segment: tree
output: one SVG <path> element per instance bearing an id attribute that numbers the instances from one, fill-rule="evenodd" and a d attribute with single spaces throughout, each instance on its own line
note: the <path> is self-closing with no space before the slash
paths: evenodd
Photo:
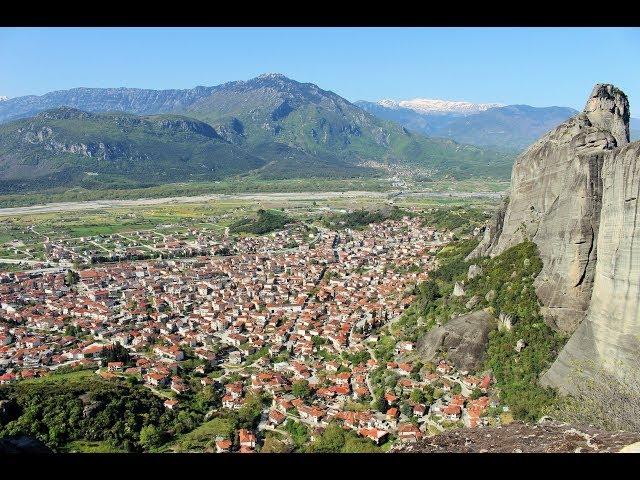
<path id="1" fill-rule="evenodd" d="M 295 421 L 289 418 L 286 423 L 284 428 L 291 436 L 296 446 L 296 449 L 300 449 L 307 444 L 308 440 L 308 431 L 307 427 L 303 424 Z"/>
<path id="2" fill-rule="evenodd" d="M 131 358 L 128 350 L 124 347 L 117 341 L 113 346 L 109 347 L 103 349 L 101 356 L 105 362 L 122 362 L 126 364 L 130 362 Z"/>
<path id="3" fill-rule="evenodd" d="M 299 398 L 303 398 L 305 399 L 309 397 L 311 393 L 310 387 L 309 386 L 309 382 L 306 380 L 301 380 L 294 383 L 292 386 L 291 394 Z"/>
<path id="4" fill-rule="evenodd" d="M 73 270 L 69 269 L 66 274 L 65 279 L 65 283 L 67 286 L 71 286 L 77 284 L 80 278 L 79 274 Z"/>
<path id="5" fill-rule="evenodd" d="M 385 395 L 380 395 L 376 400 L 374 405 L 377 410 L 382 413 L 386 413 L 388 409 L 388 404 L 384 396 Z"/>
<path id="6" fill-rule="evenodd" d="M 425 395 L 423 391 L 419 389 L 414 389 L 411 393 L 410 397 L 413 402 L 418 403 L 424 403 L 425 399 Z"/>
<path id="7" fill-rule="evenodd" d="M 262 453 L 287 453 L 291 452 L 291 447 L 282 441 L 278 439 L 273 435 L 268 435 L 265 439 L 262 449 L 259 451 Z"/>
<path id="8" fill-rule="evenodd" d="M 425 307 L 436 300 L 441 297 L 441 293 L 438 285 L 436 281 L 432 280 L 429 280 L 418 285 L 417 290 L 421 301 Z"/>
<path id="9" fill-rule="evenodd" d="M 82 331 L 79 327 L 70 324 L 65 327 L 65 335 L 74 336 L 79 336 L 82 332 Z"/>
<path id="10" fill-rule="evenodd" d="M 369 440 L 364 438 L 358 437 L 354 432 L 350 431 L 345 433 L 345 442 L 343 447 L 341 451 L 343 453 L 379 453 L 380 449 Z"/>
<path id="11" fill-rule="evenodd" d="M 141 429 L 140 434 L 140 444 L 147 450 L 155 448 L 162 445 L 164 436 L 162 431 L 159 430 L 156 426 L 152 425 L 147 425 Z"/>
<path id="12" fill-rule="evenodd" d="M 220 406 L 221 401 L 219 393 L 212 386 L 208 385 L 203 388 L 203 389 L 196 393 L 194 399 L 193 404 L 193 408 L 199 412 L 205 414 L 211 409 L 215 408 Z"/>
<path id="13" fill-rule="evenodd" d="M 345 434 L 343 428 L 336 423 L 332 422 L 327 427 L 322 434 L 311 443 L 308 448 L 308 451 L 314 453 L 339 453 L 342 449 L 345 443 Z"/>
<path id="14" fill-rule="evenodd" d="M 473 400 L 475 400 L 483 396 L 484 395 L 482 391 L 478 388 L 474 388 L 470 395 L 470 399 Z"/>
<path id="15" fill-rule="evenodd" d="M 245 402 L 238 411 L 238 424 L 239 428 L 251 429 L 254 428 L 259 420 L 262 413 L 262 402 L 260 397 L 255 394 L 249 394 L 246 398 Z"/>

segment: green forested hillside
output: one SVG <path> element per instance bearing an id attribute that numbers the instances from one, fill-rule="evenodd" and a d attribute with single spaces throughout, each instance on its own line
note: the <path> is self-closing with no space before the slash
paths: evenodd
<path id="1" fill-rule="evenodd" d="M 62 108 L 41 113 L 32 119 L 21 120 L 0 126 L 0 191 L 5 192 L 51 188 L 59 185 L 106 188 L 113 186 L 137 186 L 154 185 L 188 179 L 193 181 L 215 179 L 261 167 L 265 162 L 224 141 L 209 125 L 186 117 L 167 115 L 144 117 L 127 114 L 93 114 L 73 109 Z"/>
<path id="2" fill-rule="evenodd" d="M 251 172 L 256 178 L 267 180 L 302 178 L 375 178 L 389 175 L 388 168 L 400 168 L 432 178 L 464 179 L 474 177 L 509 178 L 513 157 L 509 154 L 457 143 L 451 140 L 428 138 L 388 121 L 378 119 L 337 95 L 309 83 L 300 83 L 277 74 L 267 74 L 245 82 L 233 82 L 208 89 L 193 97 L 193 101 L 180 100 L 175 113 L 146 116 L 129 113 L 94 113 L 64 106 L 41 112 L 34 117 L 15 120 L 0 125 L 0 193 L 39 191 L 60 187 L 79 187 L 94 189 L 145 187 L 178 182 L 199 182 L 223 179 L 235 174 Z M 100 105 L 95 92 L 86 96 L 89 107 L 95 111 Z M 109 90 L 105 95 L 123 95 L 119 90 Z M 82 103 L 83 96 L 73 96 L 74 104 Z M 64 93 L 57 92 L 57 101 L 64 102 Z M 37 102 L 33 100 L 28 108 L 35 109 Z M 114 101 L 105 101 L 104 105 L 113 107 Z M 162 110 L 169 108 L 163 103 Z"/>

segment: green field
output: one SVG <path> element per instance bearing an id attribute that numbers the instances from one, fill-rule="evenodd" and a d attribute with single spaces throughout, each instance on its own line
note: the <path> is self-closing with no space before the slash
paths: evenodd
<path id="1" fill-rule="evenodd" d="M 192 431 L 183 435 L 172 444 L 167 447 L 167 450 L 180 452 L 191 451 L 201 451 L 209 449 L 215 450 L 215 443 L 216 437 L 222 437 L 231 439 L 234 431 L 234 421 L 223 417 L 219 417 L 202 424 Z"/>
<path id="2" fill-rule="evenodd" d="M 88 370 L 82 370 L 59 374 L 53 373 L 47 376 L 24 380 L 20 383 L 27 384 L 37 384 L 66 383 L 71 381 L 75 381 L 89 379 L 94 379 L 98 378 L 93 369 Z"/>
<path id="3" fill-rule="evenodd" d="M 110 442 L 104 441 L 78 440 L 70 442 L 65 448 L 64 451 L 68 453 L 127 453 L 127 450 L 113 446 Z"/>

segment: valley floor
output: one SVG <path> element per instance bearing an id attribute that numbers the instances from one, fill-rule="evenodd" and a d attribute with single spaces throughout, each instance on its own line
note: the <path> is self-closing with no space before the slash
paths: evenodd
<path id="1" fill-rule="evenodd" d="M 313 200 L 328 200 L 338 198 L 386 199 L 392 200 L 401 197 L 406 197 L 444 199 L 499 199 L 505 192 L 426 191 L 393 192 L 351 191 L 339 192 L 301 192 L 279 193 L 249 193 L 232 195 L 224 194 L 218 194 L 156 198 L 100 200 L 79 202 L 61 202 L 19 207 L 0 208 L 0 216 L 10 216 L 28 214 L 88 210 L 96 210 L 108 208 L 146 206 L 156 205 L 190 203 L 199 203 L 220 200 L 272 201 Z"/>

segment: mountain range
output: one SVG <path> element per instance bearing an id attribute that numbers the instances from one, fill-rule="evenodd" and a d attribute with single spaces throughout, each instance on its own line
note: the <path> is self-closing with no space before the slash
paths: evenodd
<path id="1" fill-rule="evenodd" d="M 355 101 L 356 105 L 382 119 L 396 122 L 413 132 L 435 137 L 449 138 L 457 142 L 518 152 L 525 148 L 550 129 L 577 114 L 577 110 L 567 107 L 535 107 L 527 105 L 505 105 L 493 103 L 484 103 L 478 104 L 467 102 L 424 99 L 402 100 L 398 101 L 385 99 L 377 102 Z M 631 138 L 640 138 L 640 119 L 631 119 Z"/>
<path id="2" fill-rule="evenodd" d="M 198 87 L 187 90 L 164 90 L 79 88 L 42 95 L 13 98 L 0 103 L 0 192 L 6 193 L 56 187 L 82 186 L 88 188 L 145 186 L 179 181 L 214 180 L 237 174 L 250 173 L 266 179 L 312 177 L 359 177 L 388 175 L 389 167 L 404 167 L 435 178 L 444 177 L 465 178 L 477 176 L 508 178 L 513 155 L 493 149 L 461 144 L 449 139 L 427 137 L 369 113 L 336 94 L 309 83 L 301 83 L 279 74 L 265 74 L 248 81 L 235 81 L 212 87 Z"/>

